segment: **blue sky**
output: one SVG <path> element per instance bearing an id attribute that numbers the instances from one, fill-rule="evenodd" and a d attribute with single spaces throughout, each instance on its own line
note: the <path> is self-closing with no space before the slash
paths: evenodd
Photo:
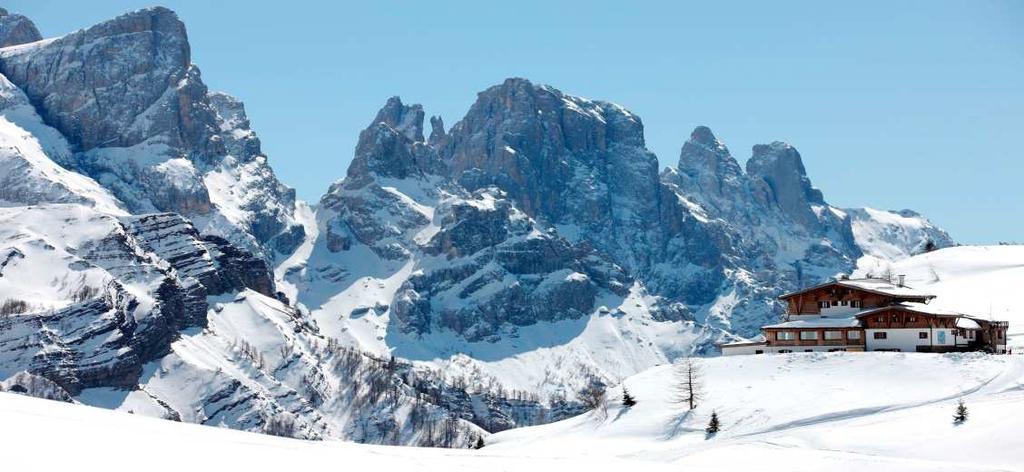
<path id="1" fill-rule="evenodd" d="M 695 125 L 709 125 L 742 163 L 748 158 L 753 144 L 778 140 L 792 143 L 802 154 L 811 179 L 833 205 L 917 209 L 967 244 L 1024 239 L 1024 1 L 834 2 L 561 2 L 549 1 L 483 2 L 276 2 L 264 7 L 257 2 L 168 0 L 160 3 L 177 11 L 188 27 L 193 56 L 210 88 L 242 98 L 276 173 L 305 199 L 315 202 L 332 181 L 344 175 L 358 135 L 389 96 L 399 95 L 408 103 L 422 103 L 428 114 L 440 114 L 449 127 L 464 114 L 478 92 L 511 76 L 525 77 L 577 95 L 620 103 L 643 117 L 648 147 L 658 154 L 663 166 L 675 165 L 681 145 Z M 154 2 L 129 0 L 60 1 L 15 0 L 4 7 L 33 18 L 46 37 L 63 34 Z"/>

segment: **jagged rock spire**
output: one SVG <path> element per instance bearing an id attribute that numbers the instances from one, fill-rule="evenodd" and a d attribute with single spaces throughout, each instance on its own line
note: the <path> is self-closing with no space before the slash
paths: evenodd
<path id="1" fill-rule="evenodd" d="M 438 157 L 436 151 L 425 142 L 423 132 L 424 111 L 420 104 L 405 105 L 398 96 L 389 98 L 367 129 L 361 132 L 353 161 L 348 169 L 345 185 L 349 188 L 359 187 L 369 182 L 374 176 L 379 177 L 404 178 L 429 174 L 443 174 L 443 166 Z"/>
<path id="2" fill-rule="evenodd" d="M 729 202 L 742 194 L 741 189 L 743 185 L 743 172 L 737 161 L 732 157 L 727 147 L 715 137 L 711 129 L 705 126 L 698 126 L 692 132 L 689 140 L 685 142 L 681 150 L 677 169 L 680 176 L 680 185 L 689 193 L 701 196 L 705 203 L 711 203 L 728 195 Z"/>

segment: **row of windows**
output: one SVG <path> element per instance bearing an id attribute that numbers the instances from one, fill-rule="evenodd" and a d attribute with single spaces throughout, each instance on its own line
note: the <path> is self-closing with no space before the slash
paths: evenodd
<path id="1" fill-rule="evenodd" d="M 840 352 L 840 351 L 844 352 L 847 350 L 844 348 L 833 348 L 828 350 L 828 352 Z M 781 349 L 776 352 L 781 353 L 791 353 L 794 351 L 790 349 Z M 757 350 L 754 354 L 763 354 L 763 350 Z M 804 352 L 815 352 L 811 349 L 805 349 Z"/>
<path id="2" fill-rule="evenodd" d="M 861 307 L 861 300 L 849 300 L 851 301 L 843 300 L 825 300 L 823 301 L 819 301 L 819 308 L 827 308 L 840 306 L 845 307 L 849 306 L 850 307 L 857 308 Z"/>
<path id="3" fill-rule="evenodd" d="M 777 340 L 784 341 L 796 339 L 796 334 L 792 331 L 777 331 L 775 339 Z M 818 340 L 818 331 L 799 331 L 799 336 L 800 340 Z M 824 339 L 829 340 L 839 340 L 843 339 L 843 331 L 824 331 Z M 860 331 L 849 331 L 845 334 L 847 339 L 860 339 Z"/>
<path id="4" fill-rule="evenodd" d="M 907 322 L 915 322 L 916 320 L 916 316 L 910 314 L 907 318 Z M 885 321 L 885 317 L 880 315 L 876 317 L 876 321 L 880 323 Z M 892 321 L 897 323 L 899 319 L 897 314 L 893 314 L 892 317 Z"/>

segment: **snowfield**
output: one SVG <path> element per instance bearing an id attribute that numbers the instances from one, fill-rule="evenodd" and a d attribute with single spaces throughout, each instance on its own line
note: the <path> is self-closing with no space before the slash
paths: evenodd
<path id="1" fill-rule="evenodd" d="M 491 452 L 538 457 L 602 457 L 637 460 L 646 464 L 672 464 L 676 470 L 891 470 L 1024 470 L 1024 441 L 1019 426 L 1024 419 L 1024 357 L 976 354 L 830 353 L 724 357 L 699 360 L 704 372 L 705 400 L 691 413 L 675 400 L 673 366 L 659 366 L 627 379 L 624 384 L 639 403 L 630 409 L 621 407 L 621 386 L 610 390 L 607 414 L 593 412 L 555 424 L 504 431 L 488 438 Z M 970 419 L 960 426 L 951 421 L 957 399 L 962 397 L 970 410 Z M 704 431 L 712 411 L 718 412 L 723 430 L 710 439 Z"/>
<path id="2" fill-rule="evenodd" d="M 1024 441 L 1019 426 L 1024 420 L 1024 357 L 976 354 L 828 353 L 725 357 L 698 360 L 703 370 L 705 400 L 691 413 L 675 401 L 673 366 L 657 366 L 623 382 L 639 403 L 631 408 L 621 407 L 621 386 L 610 389 L 607 413 L 594 412 L 549 425 L 516 429 L 490 436 L 484 449 L 477 451 L 372 446 L 330 441 L 302 441 L 142 417 L 118 412 L 0 393 L 0 415 L 4 420 L 0 440 L 11 453 L 4 462 L 14 470 L 46 464 L 48 469 L 110 466 L 110 456 L 103 452 L 116 443 L 120 463 L 146 463 L 148 470 L 180 470 L 191 465 L 207 470 L 282 470 L 338 464 L 350 468 L 441 470 L 734 470 L 745 469 L 791 471 L 849 470 L 894 471 L 961 471 L 1024 470 Z M 965 424 L 953 425 L 951 418 L 957 398 L 963 398 L 971 416 Z M 703 431 L 712 410 L 719 412 L 723 431 L 710 438 Z M 48 454 L 53 444 L 61 444 L 61 454 Z"/>

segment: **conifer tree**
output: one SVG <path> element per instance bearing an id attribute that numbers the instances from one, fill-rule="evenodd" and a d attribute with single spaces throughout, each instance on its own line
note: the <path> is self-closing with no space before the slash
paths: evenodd
<path id="1" fill-rule="evenodd" d="M 623 385 L 623 390 L 622 405 L 626 407 L 632 407 L 637 403 L 635 398 L 629 394 L 628 389 Z"/>
<path id="2" fill-rule="evenodd" d="M 954 423 L 959 424 L 965 422 L 968 418 L 968 411 L 962 399 L 959 399 L 957 407 L 954 416 Z"/>
<path id="3" fill-rule="evenodd" d="M 484 441 L 482 437 L 478 437 L 476 442 L 473 448 L 476 449 L 480 449 L 484 447 L 485 445 Z"/>
<path id="4" fill-rule="evenodd" d="M 713 411 L 706 431 L 708 435 L 712 435 L 720 431 L 720 424 L 719 419 L 716 412 Z"/>

